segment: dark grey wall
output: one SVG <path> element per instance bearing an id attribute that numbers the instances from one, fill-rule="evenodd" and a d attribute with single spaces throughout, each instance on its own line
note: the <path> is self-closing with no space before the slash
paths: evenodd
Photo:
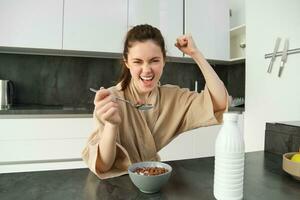
<path id="1" fill-rule="evenodd" d="M 92 58 L 80 57 L 50 56 L 36 55 L 4 54 L 0 54 L 0 79 L 4 79 L 13 80 L 15 87 L 15 95 L 14 104 L 58 105 L 73 106 L 86 106 L 93 103 L 94 94 L 88 91 L 89 87 L 99 88 L 101 86 L 107 87 L 115 85 L 120 71 L 120 61 L 115 59 Z M 199 69 L 196 64 L 171 63 L 167 63 L 164 69 L 163 75 L 161 79 L 161 84 L 174 84 L 194 90 L 194 81 L 197 80 L 199 85 L 199 92 L 204 86 L 204 79 Z M 245 76 L 245 68 L 243 64 L 239 66 L 214 66 L 214 68 L 227 87 L 230 95 L 237 96 L 244 96 Z"/>

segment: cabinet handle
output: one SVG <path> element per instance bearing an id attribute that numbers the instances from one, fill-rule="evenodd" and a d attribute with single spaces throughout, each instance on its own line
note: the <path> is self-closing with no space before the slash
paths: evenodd
<path id="1" fill-rule="evenodd" d="M 246 44 L 244 43 L 240 43 L 239 47 L 240 45 L 240 48 L 245 48 L 246 46 Z"/>

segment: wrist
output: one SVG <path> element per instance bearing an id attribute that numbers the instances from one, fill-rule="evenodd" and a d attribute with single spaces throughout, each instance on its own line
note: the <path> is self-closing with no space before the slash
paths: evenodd
<path id="1" fill-rule="evenodd" d="M 199 58 L 204 58 L 203 54 L 198 50 L 196 49 L 191 51 L 191 55 L 190 55 L 193 59 L 197 58 L 201 57 Z"/>
<path id="2" fill-rule="evenodd" d="M 108 128 L 114 129 L 118 128 L 119 125 L 117 124 L 111 123 L 109 122 L 105 122 L 105 126 Z"/>

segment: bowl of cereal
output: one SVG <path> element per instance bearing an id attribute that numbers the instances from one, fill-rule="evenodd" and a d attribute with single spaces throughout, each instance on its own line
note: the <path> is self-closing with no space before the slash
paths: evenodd
<path id="1" fill-rule="evenodd" d="M 170 176 L 172 171 L 172 167 L 166 163 L 158 162 L 152 161 L 154 162 L 140 162 L 132 164 L 128 169 L 129 176 L 134 185 L 141 191 L 145 193 L 154 193 L 159 191 L 160 190 L 162 186 L 166 184 Z"/>

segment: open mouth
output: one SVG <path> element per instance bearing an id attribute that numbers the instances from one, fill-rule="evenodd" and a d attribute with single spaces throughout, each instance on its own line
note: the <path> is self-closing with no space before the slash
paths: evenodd
<path id="1" fill-rule="evenodd" d="M 152 81 L 154 78 L 153 74 L 152 76 L 140 76 L 140 79 L 143 81 Z"/>

